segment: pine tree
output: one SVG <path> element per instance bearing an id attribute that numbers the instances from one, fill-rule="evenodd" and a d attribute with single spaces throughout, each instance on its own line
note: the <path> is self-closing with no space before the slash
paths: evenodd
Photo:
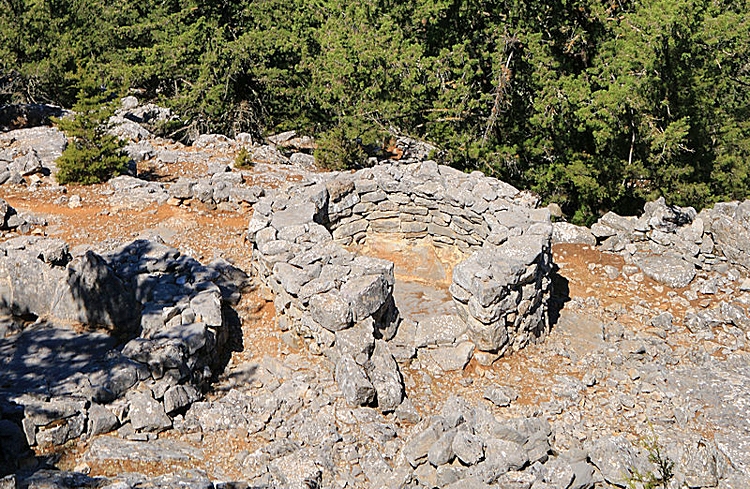
<path id="1" fill-rule="evenodd" d="M 60 184 L 72 183 L 87 184 L 101 183 L 113 177 L 128 172 L 128 157 L 121 154 L 122 141 L 106 132 L 107 121 L 114 111 L 112 102 L 108 102 L 105 93 L 97 87 L 85 87 L 79 92 L 78 100 L 74 107 L 75 117 L 55 120 L 70 142 L 57 162 L 58 170 L 56 177 Z"/>

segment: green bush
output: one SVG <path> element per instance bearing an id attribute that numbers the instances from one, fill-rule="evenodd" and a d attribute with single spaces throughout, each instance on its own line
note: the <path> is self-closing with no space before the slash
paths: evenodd
<path id="1" fill-rule="evenodd" d="M 107 103 L 104 94 L 97 88 L 87 90 L 83 89 L 79 94 L 78 101 L 74 107 L 75 117 L 56 120 L 58 126 L 67 136 L 69 143 L 57 162 L 58 171 L 56 178 L 60 184 L 75 183 L 87 185 L 104 182 L 115 176 L 127 173 L 129 158 L 120 153 L 124 143 L 116 137 L 106 133 L 107 121 L 114 111 L 111 103 Z"/>
<path id="2" fill-rule="evenodd" d="M 251 153 L 247 149 L 243 147 L 238 153 L 235 159 L 235 167 L 240 168 L 251 168 L 254 164 Z"/>

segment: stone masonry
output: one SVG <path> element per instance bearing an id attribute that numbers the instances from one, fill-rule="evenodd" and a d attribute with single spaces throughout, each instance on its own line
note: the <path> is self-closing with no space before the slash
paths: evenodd
<path id="1" fill-rule="evenodd" d="M 552 228 L 547 209 L 536 209 L 534 199 L 509 185 L 475 171 L 469 175 L 431 161 L 405 165 L 385 164 L 351 173 L 323 174 L 318 182 L 304 183 L 259 199 L 247 235 L 254 245 L 254 261 L 260 279 L 275 293 L 275 305 L 281 329 L 293 329 L 301 336 L 312 339 L 311 347 L 324 352 L 336 362 L 340 386 L 350 401 L 365 404 L 372 402 L 377 386 L 372 387 L 371 357 L 374 343 L 393 339 L 400 319 L 393 300 L 394 266 L 390 261 L 352 254 L 344 246 L 362 241 L 374 233 L 393 233 L 407 240 L 430 239 L 437 246 L 457 247 L 468 257 L 454 269 L 450 291 L 466 324 L 469 339 L 478 350 L 498 355 L 519 349 L 548 331 L 547 301 L 550 291 L 551 252 L 550 243 Z"/>

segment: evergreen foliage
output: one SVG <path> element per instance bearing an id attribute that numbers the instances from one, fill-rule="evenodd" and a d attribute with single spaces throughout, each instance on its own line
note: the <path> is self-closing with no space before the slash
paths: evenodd
<path id="1" fill-rule="evenodd" d="M 333 168 L 363 164 L 362 148 L 379 147 L 393 131 L 440 144 L 443 162 L 465 170 L 478 169 L 541 194 L 547 201 L 559 203 L 570 220 L 587 223 L 606 211 L 634 212 L 647 200 L 663 194 L 670 203 L 700 207 L 722 200 L 745 198 L 750 192 L 750 11 L 747 0 L 499 0 L 362 0 L 356 3 L 339 0 L 112 1 L 92 0 L 0 0 L 0 66 L 0 102 L 43 101 L 71 106 L 85 78 L 139 90 L 144 97 L 172 107 L 185 118 L 184 139 L 206 132 L 261 134 L 295 128 L 320 140 L 319 159 Z"/>
<path id="2" fill-rule="evenodd" d="M 85 87 L 79 94 L 78 101 L 74 106 L 75 116 L 71 118 L 62 118 L 55 121 L 68 138 L 69 143 L 57 161 L 58 171 L 56 175 L 57 181 L 62 184 L 70 183 L 91 184 L 104 182 L 113 177 L 127 172 L 129 158 L 121 154 L 122 141 L 106 132 L 107 121 L 114 111 L 111 103 L 107 104 L 104 94 L 97 88 Z"/>

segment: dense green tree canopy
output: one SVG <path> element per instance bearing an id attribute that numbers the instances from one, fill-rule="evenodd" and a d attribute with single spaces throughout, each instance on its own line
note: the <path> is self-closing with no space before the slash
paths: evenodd
<path id="1" fill-rule="evenodd" d="M 206 131 L 264 133 L 293 128 L 318 137 L 321 160 L 335 166 L 360 164 L 365 150 L 386 144 L 390 132 L 407 134 L 439 144 L 442 161 L 466 170 L 478 169 L 539 193 L 548 201 L 559 202 L 570 219 L 585 223 L 608 209 L 633 213 L 645 200 L 664 194 L 671 203 L 701 207 L 718 200 L 745 198 L 750 190 L 750 18 L 747 0 L 401 0 L 239 0 L 109 0 L 0 0 L 0 103 L 34 101 L 72 106 L 84 80 L 98 79 L 106 87 L 135 90 L 143 97 L 174 107 L 186 120 L 181 136 L 187 139 Z"/>

